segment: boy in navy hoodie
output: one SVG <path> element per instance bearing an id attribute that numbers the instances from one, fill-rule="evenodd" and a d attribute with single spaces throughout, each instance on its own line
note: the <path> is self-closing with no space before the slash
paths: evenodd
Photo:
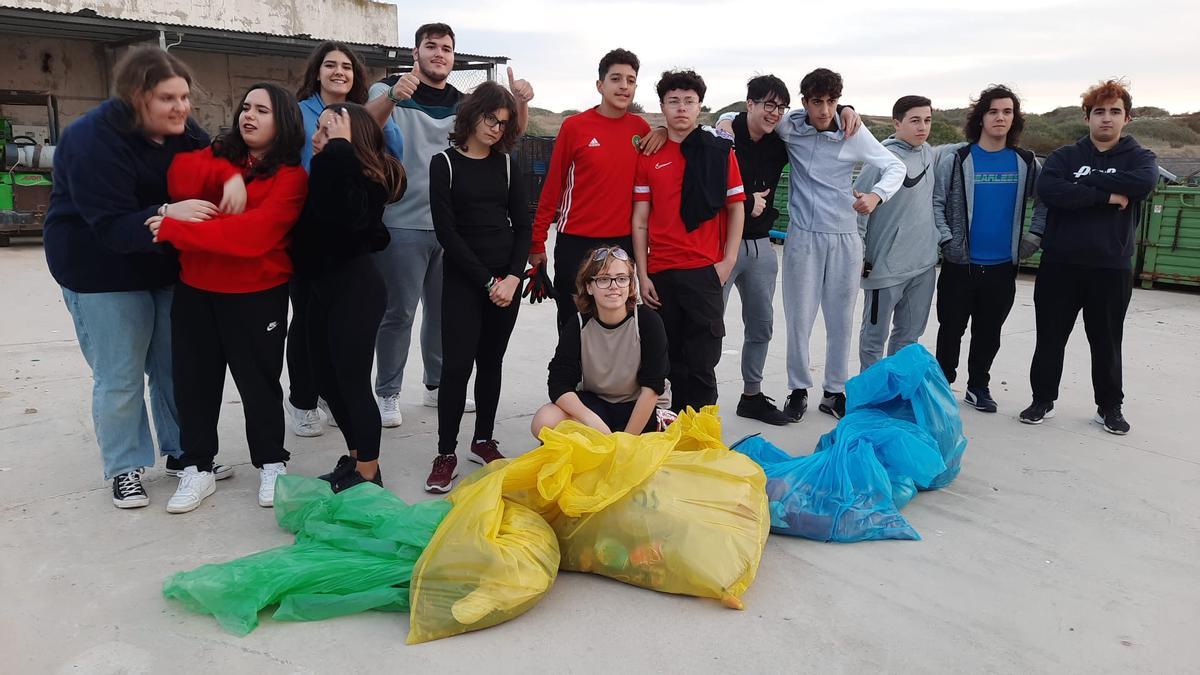
<path id="1" fill-rule="evenodd" d="M 1051 153 L 1037 182 L 1038 195 L 1048 208 L 1044 232 L 1031 231 L 1022 241 L 1022 257 L 1042 246 L 1043 253 L 1034 291 L 1037 340 L 1031 367 L 1032 404 L 1020 414 L 1020 422 L 1037 425 L 1054 414 L 1066 345 L 1080 309 L 1091 352 L 1092 376 L 1097 412 L 1095 419 L 1110 433 L 1124 435 L 1131 429 L 1120 411 L 1123 400 L 1121 352 L 1123 325 L 1132 290 L 1131 258 L 1140 203 L 1154 188 L 1158 174 L 1155 154 L 1120 132 L 1131 119 L 1132 98 L 1121 82 L 1110 80 L 1092 87 L 1083 94 L 1083 107 L 1090 135 Z"/>

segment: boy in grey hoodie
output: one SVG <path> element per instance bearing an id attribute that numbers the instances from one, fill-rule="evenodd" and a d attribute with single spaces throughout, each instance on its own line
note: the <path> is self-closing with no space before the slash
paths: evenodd
<path id="1" fill-rule="evenodd" d="M 868 214 L 902 188 L 906 166 L 867 132 L 846 137 L 834 112 L 842 91 L 842 76 L 823 68 L 808 73 L 801 82 L 803 109 L 792 111 L 780 121 L 775 131 L 786 145 L 791 166 L 789 190 L 789 231 L 784 247 L 782 280 L 787 337 L 787 376 L 791 390 L 783 411 L 793 420 L 799 420 L 807 408 L 807 388 L 813 385 L 808 343 L 819 308 L 824 315 L 827 338 L 823 399 L 818 409 L 837 418 L 843 417 L 854 304 L 862 269 L 863 249 L 854 212 Z M 851 172 L 858 161 L 880 170 L 880 178 L 867 193 L 852 190 Z"/>
<path id="2" fill-rule="evenodd" d="M 933 195 L 935 152 L 926 142 L 932 122 L 931 101 L 926 97 L 910 95 L 900 98 L 892 108 L 896 133 L 881 143 L 904 163 L 907 171 L 901 188 L 892 198 L 869 215 L 858 215 L 859 231 L 865 246 L 863 280 L 864 306 L 859 349 L 860 369 L 865 370 L 883 357 L 885 344 L 889 356 L 918 340 L 924 332 L 931 307 L 936 280 L 935 267 L 940 236 L 933 215 Z M 881 175 L 875 166 L 865 166 L 855 183 L 855 191 L 870 190 Z"/>

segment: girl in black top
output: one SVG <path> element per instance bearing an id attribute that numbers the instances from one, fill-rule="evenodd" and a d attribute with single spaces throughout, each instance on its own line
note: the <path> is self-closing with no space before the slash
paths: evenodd
<path id="1" fill-rule="evenodd" d="M 347 445 L 348 454 L 339 459 L 334 471 L 321 477 L 331 482 L 334 493 L 367 481 L 383 485 L 378 465 L 381 422 L 371 383 L 376 334 L 385 309 L 386 295 L 382 277 L 369 254 L 384 248 L 391 238 L 381 220 L 385 204 L 399 200 L 406 187 L 404 171 L 399 162 L 387 153 L 381 129 L 361 105 L 345 103 L 331 105 L 322 112 L 312 139 L 313 158 L 310 166 L 308 199 L 295 230 L 293 250 L 297 271 L 309 284 L 308 345 L 318 393 L 325 399 Z"/>
<path id="2" fill-rule="evenodd" d="M 430 160 L 430 204 L 435 233 L 444 250 L 443 320 L 442 327 L 443 365 L 439 406 L 439 453 L 425 487 L 428 492 L 447 492 L 456 473 L 456 443 L 473 363 L 476 369 L 475 398 L 477 402 L 477 416 L 471 449 L 474 461 L 486 463 L 502 457 L 492 436 L 501 387 L 502 360 L 517 317 L 519 283 L 530 248 L 532 232 L 521 174 L 508 154 L 518 135 L 516 104 L 511 94 L 495 82 L 486 82 L 461 103 L 450 138 L 452 146 Z"/>
<path id="3" fill-rule="evenodd" d="M 662 320 L 652 309 L 636 306 L 635 263 L 621 247 L 602 247 L 589 252 L 577 276 L 575 301 L 580 313 L 577 320 L 562 327 L 559 343 L 549 367 L 548 387 L 551 403 L 537 410 L 530 429 L 536 438 L 544 427 L 553 427 L 565 420 L 573 419 L 606 434 L 621 430 L 632 435 L 654 430 L 659 426 L 656 404 L 664 389 L 669 367 L 668 343 Z"/>

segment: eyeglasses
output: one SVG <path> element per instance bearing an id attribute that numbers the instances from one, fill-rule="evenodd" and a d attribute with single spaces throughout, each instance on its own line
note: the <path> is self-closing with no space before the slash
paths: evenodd
<path id="1" fill-rule="evenodd" d="M 614 246 L 597 249 L 592 259 L 595 262 L 603 261 L 611 254 L 615 259 L 627 262 L 630 260 L 628 253 L 618 246 Z"/>
<path id="2" fill-rule="evenodd" d="M 683 98 L 671 97 L 664 100 L 663 104 L 668 107 L 680 107 L 691 108 L 699 105 L 700 101 L 696 98 L 691 97 Z"/>
<path id="3" fill-rule="evenodd" d="M 592 282 L 600 289 L 609 289 L 615 284 L 617 288 L 627 288 L 631 282 L 631 277 L 628 275 L 618 275 L 614 276 L 597 276 L 592 278 Z"/>
<path id="4" fill-rule="evenodd" d="M 753 102 L 761 106 L 765 112 L 770 113 L 778 112 L 781 114 L 785 114 L 790 110 L 790 106 L 780 104 L 772 100 L 755 99 Z"/>
<path id="5" fill-rule="evenodd" d="M 483 121 L 489 128 L 506 130 L 509 122 L 509 120 L 501 120 L 491 113 L 485 113 L 483 116 Z"/>

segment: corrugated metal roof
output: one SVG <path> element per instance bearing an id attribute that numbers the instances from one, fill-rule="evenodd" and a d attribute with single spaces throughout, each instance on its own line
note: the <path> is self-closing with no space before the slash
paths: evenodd
<path id="1" fill-rule="evenodd" d="M 151 22 L 102 16 L 91 10 L 70 13 L 0 6 L 0 33 L 31 35 L 58 39 L 92 41 L 118 46 L 143 42 L 157 41 L 160 31 L 166 33 L 168 44 L 175 43 L 181 35 L 183 41 L 176 46 L 181 49 L 245 55 L 272 55 L 305 58 L 323 40 L 304 35 L 288 36 L 161 22 Z M 362 59 L 372 66 L 392 67 L 412 65 L 411 48 L 397 46 L 348 42 Z M 456 53 L 455 69 L 467 70 L 507 63 L 508 57 Z"/>

